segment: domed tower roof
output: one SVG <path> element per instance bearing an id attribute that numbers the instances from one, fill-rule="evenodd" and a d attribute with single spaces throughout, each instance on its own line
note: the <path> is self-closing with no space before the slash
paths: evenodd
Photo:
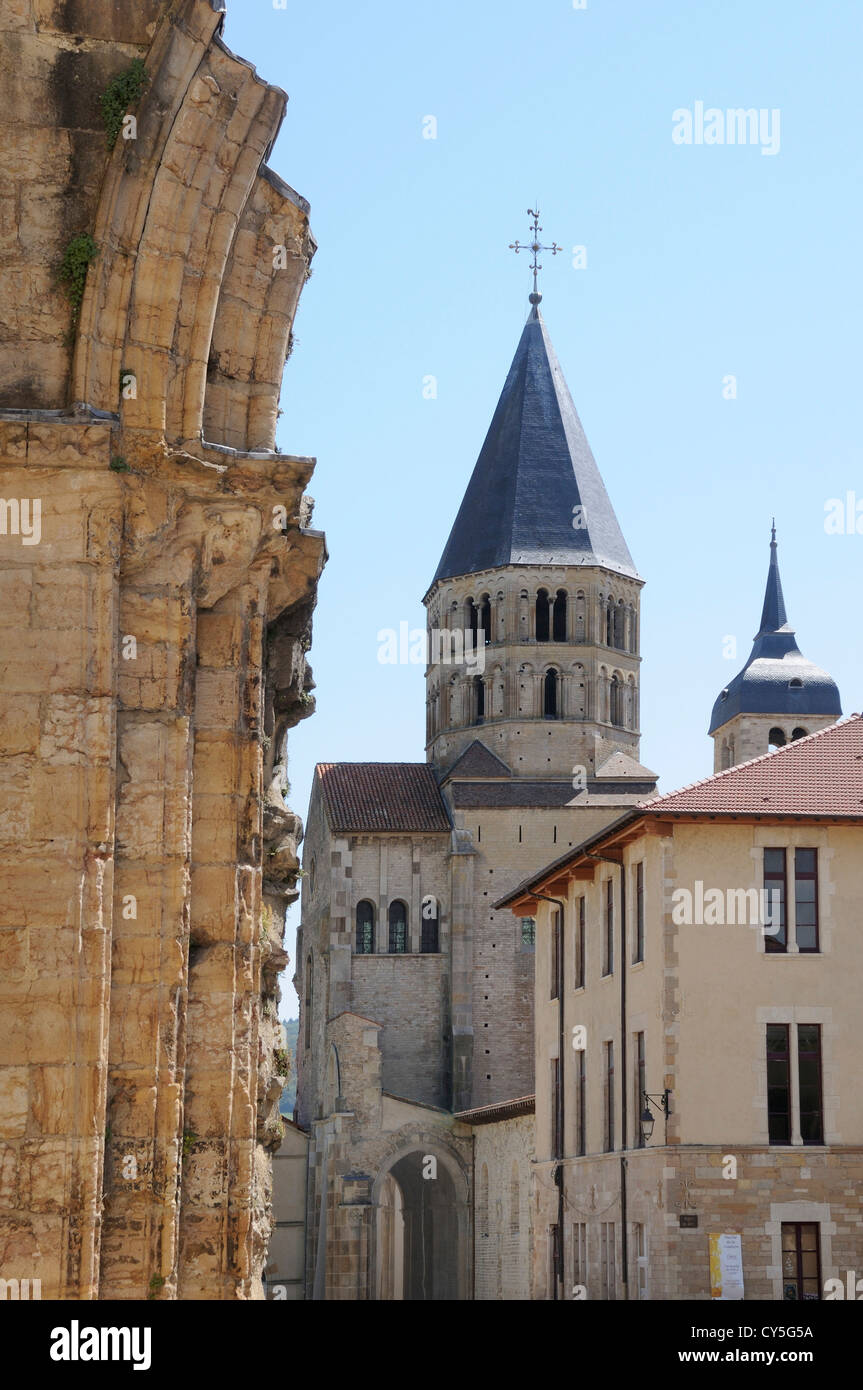
<path id="1" fill-rule="evenodd" d="M 709 731 L 710 735 L 738 714 L 767 714 L 805 718 L 809 716 L 842 716 L 838 686 L 828 674 L 804 657 L 797 646 L 794 629 L 788 624 L 778 565 L 776 535 L 774 525 L 770 545 L 770 560 L 760 628 L 746 665 L 720 694 L 713 707 Z"/>

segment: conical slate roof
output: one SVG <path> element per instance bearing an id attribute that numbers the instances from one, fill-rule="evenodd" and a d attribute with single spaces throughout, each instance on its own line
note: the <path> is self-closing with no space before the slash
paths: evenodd
<path id="1" fill-rule="evenodd" d="M 830 676 L 803 656 L 797 645 L 794 629 L 788 624 L 779 570 L 774 527 L 770 547 L 770 560 L 760 627 L 746 665 L 720 694 L 713 707 L 709 731 L 710 735 L 735 716 L 742 713 L 762 713 L 799 717 L 831 715 L 837 718 L 841 716 L 841 703 L 838 688 Z"/>
<path id="2" fill-rule="evenodd" d="M 638 576 L 539 311 L 535 304 L 527 321 L 488 432 L 433 581 L 516 564 L 600 565 L 625 575 Z M 577 507 L 583 509 L 582 526 L 572 525 Z"/>

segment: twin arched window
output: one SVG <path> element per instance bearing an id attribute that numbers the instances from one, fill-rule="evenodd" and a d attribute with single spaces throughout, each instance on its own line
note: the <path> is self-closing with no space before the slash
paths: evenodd
<path id="1" fill-rule="evenodd" d="M 563 642 L 567 641 L 567 593 L 560 588 L 552 599 L 547 589 L 541 588 L 536 596 L 535 629 L 537 642 L 544 642 L 548 641 Z"/>
<path id="2" fill-rule="evenodd" d="M 357 905 L 355 915 L 355 950 L 358 955 L 375 954 L 375 906 L 370 900 L 361 900 Z M 402 900 L 394 900 L 388 908 L 388 951 L 394 954 L 408 953 L 407 908 Z M 430 896 L 423 900 L 420 949 L 422 953 L 439 953 L 439 912 L 437 900 Z M 307 981 L 307 988 L 310 997 L 310 985 Z"/>

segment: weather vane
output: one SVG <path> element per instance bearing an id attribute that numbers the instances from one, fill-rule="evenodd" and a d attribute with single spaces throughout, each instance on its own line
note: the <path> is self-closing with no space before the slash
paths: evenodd
<path id="1" fill-rule="evenodd" d="M 526 244 L 517 241 L 510 244 L 509 249 L 513 250 L 518 254 L 522 249 L 532 253 L 533 292 L 529 297 L 531 304 L 538 305 L 542 297 L 537 288 L 537 276 L 542 267 L 538 260 L 539 253 L 543 251 L 550 251 L 553 256 L 564 249 L 553 242 L 550 247 L 542 245 L 539 240 L 539 234 L 542 230 L 539 220 L 539 210 L 527 208 L 528 215 L 533 219 L 531 227 L 532 241 Z"/>

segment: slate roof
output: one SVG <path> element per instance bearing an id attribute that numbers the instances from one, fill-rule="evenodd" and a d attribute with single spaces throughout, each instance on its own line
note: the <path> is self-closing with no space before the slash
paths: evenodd
<path id="1" fill-rule="evenodd" d="M 798 648 L 794 630 L 788 623 L 778 565 L 775 529 L 770 546 L 770 560 L 760 627 L 746 665 L 720 694 L 713 707 L 709 730 L 710 735 L 740 713 L 763 713 L 805 720 L 807 716 L 841 716 L 841 702 L 838 687 L 829 675 L 804 657 Z"/>
<path id="2" fill-rule="evenodd" d="M 617 750 L 610 755 L 596 771 L 596 780 L 617 780 L 656 781 L 658 775 L 624 752 Z"/>
<path id="3" fill-rule="evenodd" d="M 476 738 L 460 756 L 446 774 L 443 781 L 459 778 L 475 779 L 490 778 L 510 778 L 512 774 L 511 769 L 484 744 Z"/>
<path id="4" fill-rule="evenodd" d="M 638 576 L 537 306 L 532 307 L 489 429 L 431 587 L 439 580 L 515 564 L 601 565 L 625 575 Z M 587 525 L 580 529 L 573 528 L 573 508 L 583 506 Z"/>
<path id="5" fill-rule="evenodd" d="M 788 815 L 863 818 L 863 717 L 856 715 L 774 751 L 673 792 L 641 804 L 649 813 L 706 813 L 712 815 Z"/>
<path id="6" fill-rule="evenodd" d="M 431 766 L 425 763 L 319 763 L 315 771 L 320 780 L 325 808 L 331 829 L 336 832 L 448 832 L 452 829 L 450 818 Z"/>

